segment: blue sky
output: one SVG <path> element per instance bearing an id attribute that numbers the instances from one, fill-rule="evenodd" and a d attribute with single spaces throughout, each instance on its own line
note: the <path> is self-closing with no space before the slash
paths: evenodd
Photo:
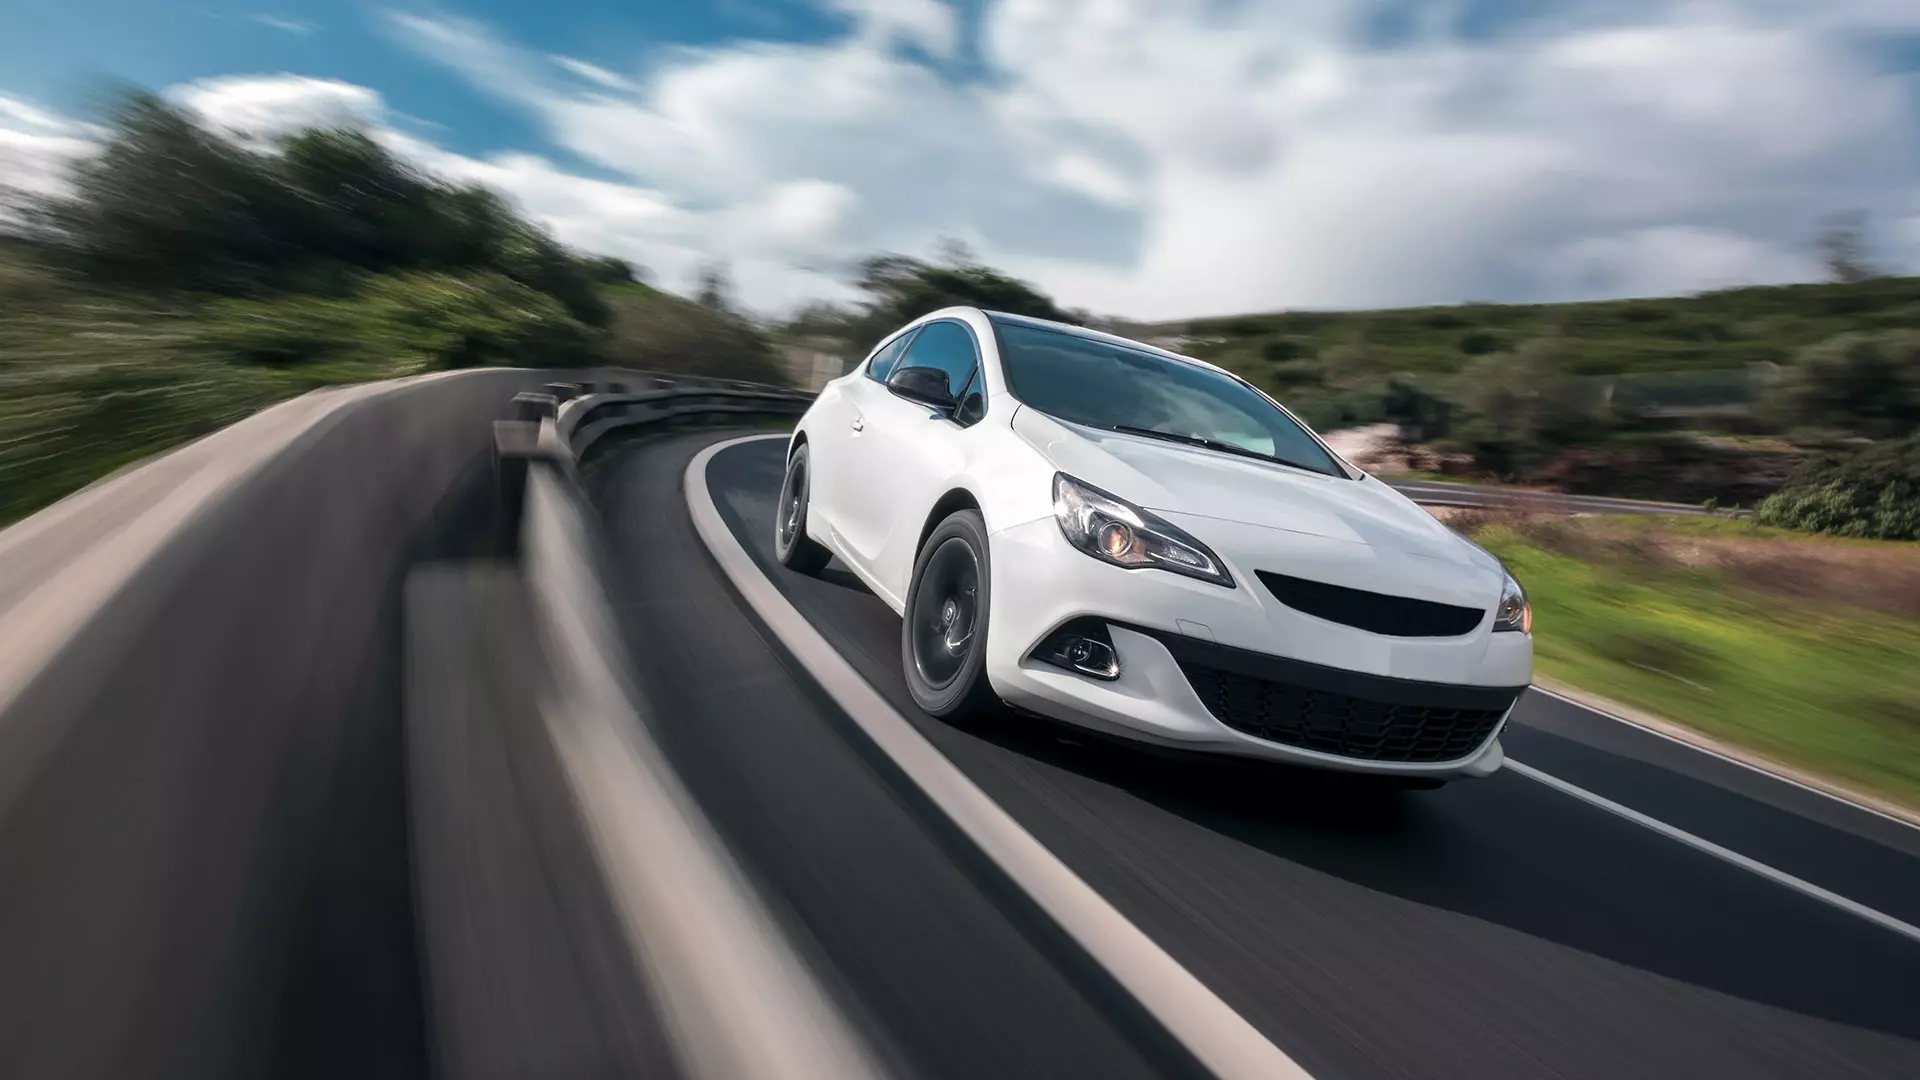
<path id="1" fill-rule="evenodd" d="M 1891 269 L 1920 271 L 1920 7 L 1909 0 L 1014 0 L 439 0 L 432 5 L 356 0 L 0 0 L 0 183 L 56 188 L 63 164 L 92 151 L 100 92 L 118 81 L 161 91 L 239 137 L 263 139 L 312 122 L 362 125 L 426 169 L 499 188 L 573 244 L 635 259 L 670 287 L 684 287 L 706 258 L 730 260 L 745 300 L 771 313 L 816 296 L 845 295 L 835 271 L 869 250 L 928 252 L 949 236 L 1077 306 L 1149 318 L 1262 309 L 1657 294 L 1818 275 L 1811 239 L 1823 214 L 1856 207 L 1871 212 L 1877 257 Z"/>

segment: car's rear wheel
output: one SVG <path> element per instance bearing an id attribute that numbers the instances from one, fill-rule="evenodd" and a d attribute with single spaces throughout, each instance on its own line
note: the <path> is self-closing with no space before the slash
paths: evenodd
<path id="1" fill-rule="evenodd" d="M 975 510 L 961 510 L 947 517 L 934 529 L 919 552 L 906 601 L 902 633 L 904 678 L 916 703 L 928 713 L 959 724 L 979 720 L 1000 708 L 985 671 L 987 620 L 991 600 L 988 546 L 983 520 Z"/>
<path id="2" fill-rule="evenodd" d="M 804 574 L 816 574 L 828 564 L 832 555 L 826 548 L 810 538 L 806 530 L 810 491 L 810 460 L 807 446 L 802 444 L 789 460 L 776 508 L 775 555 L 783 566 Z"/>

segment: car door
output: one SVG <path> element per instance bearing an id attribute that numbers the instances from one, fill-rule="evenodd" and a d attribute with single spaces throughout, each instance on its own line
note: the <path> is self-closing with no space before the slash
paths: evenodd
<path id="1" fill-rule="evenodd" d="M 957 411 L 938 410 L 888 391 L 872 395 L 865 411 L 864 458 L 869 464 L 870 482 L 858 496 L 859 533 L 853 543 L 870 576 L 898 602 L 904 598 L 924 514 L 963 466 L 967 431 L 982 417 L 984 395 L 970 392 L 980 384 L 980 351 L 972 328 L 957 320 L 940 320 L 925 325 L 889 377 L 897 379 L 909 368 L 930 368 L 945 374 L 949 394 L 966 403 Z"/>
<path id="2" fill-rule="evenodd" d="M 870 393 L 885 396 L 884 381 L 912 340 L 917 328 L 901 332 L 876 349 L 853 377 L 832 384 L 831 399 L 823 393 L 817 423 L 811 424 L 808 432 L 812 472 L 809 482 L 809 515 L 825 526 L 835 547 L 845 542 L 844 523 L 850 514 L 845 502 L 849 492 L 857 493 L 865 484 L 867 462 L 864 415 Z"/>

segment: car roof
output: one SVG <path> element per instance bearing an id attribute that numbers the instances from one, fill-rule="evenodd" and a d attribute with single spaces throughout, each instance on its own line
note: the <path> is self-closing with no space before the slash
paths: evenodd
<path id="1" fill-rule="evenodd" d="M 1016 314 L 977 309 L 991 321 L 1022 325 L 1083 338 L 1149 353 L 1216 371 L 1225 371 L 1206 361 L 1143 342 L 1077 325 Z"/>

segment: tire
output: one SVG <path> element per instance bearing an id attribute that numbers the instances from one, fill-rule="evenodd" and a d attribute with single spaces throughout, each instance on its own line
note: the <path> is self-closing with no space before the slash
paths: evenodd
<path id="1" fill-rule="evenodd" d="M 961 725 L 985 720 L 1002 707 L 985 672 L 987 618 L 991 601 L 991 580 L 987 536 L 982 517 L 974 510 L 961 510 L 947 517 L 933 530 L 917 556 L 902 623 L 902 660 L 906 684 L 919 707 L 933 716 Z"/>
<path id="2" fill-rule="evenodd" d="M 831 558 L 831 552 L 807 535 L 806 529 L 810 498 L 810 473 L 808 447 L 803 443 L 790 458 L 775 510 L 775 555 L 782 566 L 803 574 L 815 575 L 825 568 Z"/>

